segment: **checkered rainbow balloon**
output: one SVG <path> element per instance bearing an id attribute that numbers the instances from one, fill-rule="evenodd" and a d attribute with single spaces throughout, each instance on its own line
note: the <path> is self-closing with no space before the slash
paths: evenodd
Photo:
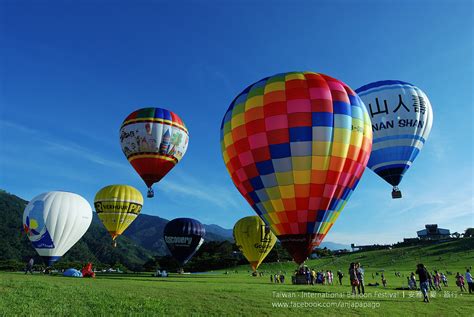
<path id="1" fill-rule="evenodd" d="M 303 263 L 314 248 L 320 244 L 340 214 L 363 173 L 369 158 L 372 144 L 372 133 L 370 119 L 364 104 L 353 90 L 341 81 L 322 74 L 310 72 L 288 72 L 265 78 L 249 86 L 234 99 L 224 116 L 221 127 L 221 144 L 224 161 L 235 186 L 265 223 L 269 226 L 298 264 Z"/>

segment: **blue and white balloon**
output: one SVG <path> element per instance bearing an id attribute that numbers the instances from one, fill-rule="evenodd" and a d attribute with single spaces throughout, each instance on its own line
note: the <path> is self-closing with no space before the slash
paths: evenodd
<path id="1" fill-rule="evenodd" d="M 92 219 L 92 210 L 90 204 L 82 196 L 69 192 L 54 191 L 41 194 L 32 199 L 26 207 L 23 216 L 23 227 L 36 251 L 44 260 L 46 264 L 50 266 L 54 263 L 62 256 L 83 236 L 90 226 Z"/>
<path id="2" fill-rule="evenodd" d="M 398 187 L 404 175 L 420 152 L 430 133 L 433 120 L 432 106 L 426 94 L 419 88 L 409 83 L 395 80 L 377 81 L 361 87 L 356 91 L 367 107 L 372 122 L 373 138 L 372 152 L 367 166 L 394 187 L 393 198 L 401 198 L 401 193 Z"/>

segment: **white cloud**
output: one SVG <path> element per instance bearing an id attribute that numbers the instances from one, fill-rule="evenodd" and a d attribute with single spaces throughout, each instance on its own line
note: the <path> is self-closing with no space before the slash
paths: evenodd
<path id="1" fill-rule="evenodd" d="M 238 195 L 238 191 L 232 192 L 221 186 L 197 179 L 189 175 L 185 175 L 181 172 L 174 174 L 174 180 L 168 180 L 164 179 L 162 183 L 161 190 L 174 195 L 177 194 L 182 194 L 179 196 L 186 196 L 195 198 L 204 202 L 210 203 L 223 209 L 239 208 L 241 204 L 234 198 Z"/>
<path id="2" fill-rule="evenodd" d="M 379 230 L 379 232 L 375 233 L 368 233 L 355 230 L 353 232 L 331 231 L 327 235 L 324 241 L 345 244 L 349 244 L 353 243 L 357 245 L 385 244 L 391 244 L 400 240 L 400 232 L 387 232 L 383 230 Z"/>
<path id="3" fill-rule="evenodd" d="M 128 168 L 127 164 L 120 163 L 114 160 L 107 159 L 88 148 L 82 146 L 71 142 L 43 140 L 42 142 L 48 145 L 48 151 L 58 151 L 65 152 L 76 155 L 89 161 L 93 163 L 102 165 L 104 166 L 122 168 Z"/>
<path id="4" fill-rule="evenodd" d="M 106 158 L 102 155 L 91 149 L 73 142 L 62 140 L 46 132 L 38 130 L 16 123 L 4 120 L 0 120 L 0 125 L 1 131 L 6 131 L 5 128 L 14 130 L 16 135 L 21 134 L 25 134 L 28 136 L 28 140 L 32 141 L 36 144 L 47 145 L 43 147 L 37 147 L 36 151 L 42 150 L 49 155 L 66 152 L 69 155 L 73 155 L 77 158 L 82 158 L 99 165 L 118 168 L 128 168 L 126 164 Z"/>
<path id="5" fill-rule="evenodd" d="M 435 186 L 433 191 L 429 186 L 424 192 L 420 192 L 409 200 L 405 197 L 400 200 L 387 202 L 378 206 L 372 206 L 371 210 L 376 210 L 380 208 L 381 212 L 369 217 L 364 213 L 364 221 L 353 226 L 349 226 L 345 222 L 343 227 L 338 226 L 338 221 L 325 240 L 348 244 L 353 243 L 365 244 L 384 243 L 394 243 L 409 237 L 416 237 L 416 231 L 423 229 L 426 224 L 437 224 L 442 228 L 448 229 L 452 232 L 463 232 L 468 227 L 474 227 L 474 206 L 473 189 L 469 182 L 463 186 L 456 186 L 453 191 L 447 188 L 454 188 L 448 184 L 442 187 Z M 351 208 L 350 213 L 357 213 L 362 207 Z M 355 221 L 349 217 L 345 217 L 345 221 Z M 414 187 L 406 192 L 417 192 Z"/>

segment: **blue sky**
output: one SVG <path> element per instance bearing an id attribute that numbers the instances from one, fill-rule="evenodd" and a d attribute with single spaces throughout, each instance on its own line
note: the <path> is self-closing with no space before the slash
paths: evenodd
<path id="1" fill-rule="evenodd" d="M 390 186 L 368 169 L 348 204 L 325 240 L 346 243 L 388 243 L 411 237 L 427 223 L 438 223 L 441 227 L 461 232 L 468 226 L 474 226 L 473 203 L 474 190 L 473 153 L 473 3 L 469 1 L 172 1 L 33 1 L 0 1 L 0 187 L 28 200 L 45 191 L 63 189 L 81 194 L 92 203 L 95 193 L 105 185 L 123 183 L 138 187 L 145 195 L 146 187 L 121 152 L 118 132 L 121 122 L 133 110 L 147 106 L 163 107 L 178 113 L 190 131 L 189 148 L 184 158 L 166 178 L 155 187 L 155 199 L 146 199 L 143 212 L 170 219 L 185 216 L 231 228 L 238 218 L 255 214 L 232 184 L 221 157 L 219 141 L 220 122 L 232 99 L 248 85 L 266 76 L 285 71 L 306 70 L 325 73 L 343 81 L 354 89 L 376 80 L 395 79 L 411 82 L 425 91 L 433 105 L 434 123 L 429 140 L 402 182 L 403 199 L 390 199 Z"/>

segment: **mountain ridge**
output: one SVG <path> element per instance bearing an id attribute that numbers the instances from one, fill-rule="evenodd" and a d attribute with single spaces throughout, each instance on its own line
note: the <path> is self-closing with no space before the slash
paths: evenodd
<path id="1" fill-rule="evenodd" d="M 85 235 L 61 258 L 65 262 L 82 262 L 86 261 L 111 265 L 120 263 L 131 269 L 139 269 L 148 261 L 157 257 L 168 256 L 169 252 L 163 239 L 163 231 L 166 224 L 170 220 L 157 216 L 143 213 L 130 225 L 122 236 L 117 239 L 117 247 L 113 249 L 111 238 L 95 212 L 93 212 L 93 220 Z M 29 258 L 34 257 L 40 260 L 22 228 L 22 218 L 23 212 L 28 202 L 20 197 L 0 189 L 0 214 L 4 217 L 0 225 L 0 236 L 4 237 L 0 241 L 0 261 L 13 261 L 24 262 Z M 204 224 L 206 231 L 205 242 L 228 242 L 233 243 L 232 229 L 227 229 L 215 224 Z M 326 242 L 320 246 L 331 249 L 349 248 L 345 245 Z"/>
<path id="2" fill-rule="evenodd" d="M 162 256 L 170 254 L 163 240 L 163 228 L 169 220 L 157 216 L 146 214 L 140 214 L 137 218 L 117 241 L 119 253 L 107 247 L 111 245 L 112 240 L 95 212 L 93 212 L 93 220 L 87 232 L 76 244 L 73 248 L 65 254 L 64 259 L 72 260 L 87 259 L 92 261 L 114 259 L 120 255 L 123 261 L 123 251 L 126 246 L 128 254 L 134 254 L 134 260 L 132 266 L 137 262 L 143 262 L 154 256 Z M 22 228 L 22 222 L 23 212 L 28 202 L 16 195 L 0 189 L 0 213 L 4 216 L 4 220 L 0 223 L 0 235 L 5 238 L 0 241 L 0 260 L 6 260 L 15 259 L 23 262 L 27 257 L 37 256 Z M 232 231 L 213 224 L 209 225 L 204 225 L 207 231 L 205 241 L 232 241 Z M 102 256 L 95 256 L 98 252 Z M 105 251 L 103 246 L 107 246 Z"/>

